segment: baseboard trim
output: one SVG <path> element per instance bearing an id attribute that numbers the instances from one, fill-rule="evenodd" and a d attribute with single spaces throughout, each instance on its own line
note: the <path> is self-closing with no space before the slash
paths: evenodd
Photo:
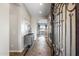
<path id="1" fill-rule="evenodd" d="M 23 52 L 19 51 L 15 52 L 16 51 L 10 51 L 9 54 L 11 56 L 25 56 L 25 55 L 29 49 L 29 47 L 25 47 L 27 48 L 23 48 L 25 49 L 21 51 Z"/>
<path id="2" fill-rule="evenodd" d="M 29 49 L 32 48 L 33 48 L 34 44 L 36 40 L 34 40 L 34 41 L 30 48 L 28 48 L 28 47 L 23 49 L 22 52 L 20 51 L 15 52 L 17 51 L 11 51 L 9 52 L 9 56 L 25 56 Z"/>
<path id="3" fill-rule="evenodd" d="M 26 52 L 27 54 L 28 48 L 25 48 L 22 52 L 16 51 L 18 52 L 14 52 L 10 51 L 9 53 L 9 56 L 25 56 Z"/>
<path id="4" fill-rule="evenodd" d="M 9 56 L 20 56 L 21 54 L 21 52 L 9 52 Z"/>

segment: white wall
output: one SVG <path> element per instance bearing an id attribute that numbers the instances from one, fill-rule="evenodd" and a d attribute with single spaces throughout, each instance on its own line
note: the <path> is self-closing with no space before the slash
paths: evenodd
<path id="1" fill-rule="evenodd" d="M 25 21 L 29 23 L 30 23 L 30 16 L 25 8 L 23 4 L 10 4 L 10 12 L 11 10 L 10 15 L 10 51 L 13 52 L 22 52 L 24 48 L 24 43 L 23 42 L 24 38 L 23 40 L 24 34 L 26 34 L 26 32 L 21 30 L 24 30 L 23 25 L 25 22 Z"/>
<path id="2" fill-rule="evenodd" d="M 35 17 L 31 17 L 31 25 L 32 31 L 34 34 L 34 40 L 38 39 L 37 38 L 37 22 L 38 18 Z"/>
<path id="3" fill-rule="evenodd" d="M 26 23 L 28 24 L 26 25 L 30 24 L 30 15 L 29 14 L 23 5 L 21 5 L 19 9 L 20 10 L 20 14 L 19 19 L 20 20 L 18 24 L 18 29 L 19 27 L 18 31 L 19 29 L 18 34 L 19 39 L 18 37 L 19 40 L 18 42 L 19 48 L 19 49 L 21 52 L 24 48 L 24 35 L 28 33 L 28 31 L 27 33 L 24 29 L 25 25 L 22 25 Z"/>
<path id="4" fill-rule="evenodd" d="M 0 56 L 3 55 L 4 56 L 5 55 L 9 55 L 9 4 L 0 4 Z"/>
<path id="5" fill-rule="evenodd" d="M 10 51 L 17 51 L 18 49 L 18 19 L 19 13 L 18 6 L 14 4 L 10 4 Z"/>

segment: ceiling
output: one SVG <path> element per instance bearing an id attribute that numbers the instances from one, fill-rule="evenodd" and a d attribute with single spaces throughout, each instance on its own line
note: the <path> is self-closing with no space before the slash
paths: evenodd
<path id="1" fill-rule="evenodd" d="M 26 8 L 29 12 L 31 16 L 36 17 L 44 17 L 48 15 L 50 11 L 51 4 L 49 3 L 25 3 L 25 6 Z"/>

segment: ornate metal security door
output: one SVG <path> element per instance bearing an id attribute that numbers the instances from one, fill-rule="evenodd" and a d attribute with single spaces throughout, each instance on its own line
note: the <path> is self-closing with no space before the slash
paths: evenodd
<path id="1" fill-rule="evenodd" d="M 55 49 L 55 55 L 59 55 L 59 15 L 56 15 L 54 22 L 54 37 Z"/>
<path id="2" fill-rule="evenodd" d="M 63 55 L 63 22 L 62 13 L 60 13 L 60 23 L 59 25 L 60 29 L 60 33 L 59 31 L 60 35 L 60 55 Z"/>
<path id="3" fill-rule="evenodd" d="M 66 24 L 68 24 L 69 23 L 69 26 L 70 26 L 69 29 L 67 30 L 67 33 L 69 32 L 69 36 L 66 37 L 69 38 L 69 43 L 67 43 L 68 42 L 67 40 L 68 40 L 68 39 L 66 39 L 66 48 L 70 48 L 67 50 L 67 52 L 66 52 L 67 54 L 66 55 L 69 55 L 72 56 L 75 55 L 75 40 L 77 39 L 75 38 L 75 21 L 76 19 L 75 19 L 75 4 L 72 3 L 72 4 L 67 4 L 67 16 L 68 18 L 67 18 L 67 23 Z M 68 28 L 68 26 L 67 27 Z M 67 45 L 68 44 L 68 45 Z"/>

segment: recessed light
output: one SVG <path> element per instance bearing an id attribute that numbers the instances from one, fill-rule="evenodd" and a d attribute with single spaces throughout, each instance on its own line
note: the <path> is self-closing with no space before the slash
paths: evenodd
<path id="1" fill-rule="evenodd" d="M 43 3 L 40 3 L 40 5 L 43 5 Z"/>
<path id="2" fill-rule="evenodd" d="M 42 11 L 38 12 L 41 14 L 42 14 Z"/>

